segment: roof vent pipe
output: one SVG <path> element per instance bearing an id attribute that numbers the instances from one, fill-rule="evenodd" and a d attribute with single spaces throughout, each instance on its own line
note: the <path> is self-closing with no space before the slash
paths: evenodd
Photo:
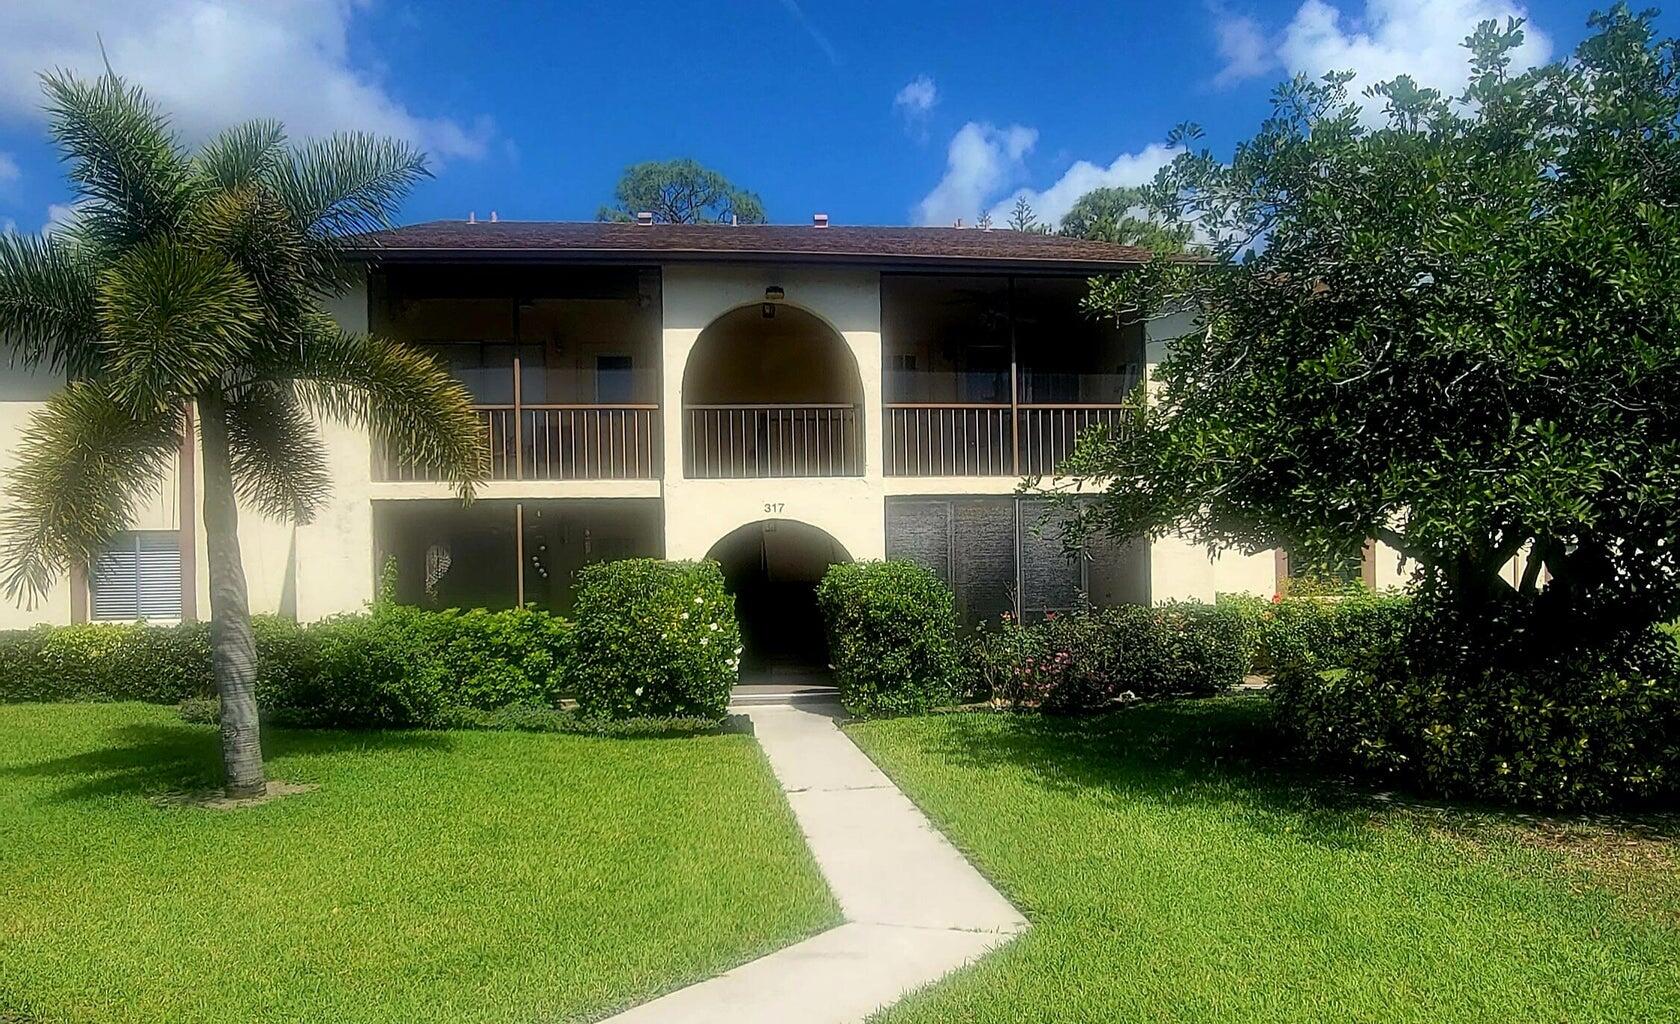
<path id="1" fill-rule="evenodd" d="M 813 226 L 817 228 L 825 228 L 829 226 L 829 217 L 827 213 L 818 212 L 813 215 Z"/>
<path id="2" fill-rule="evenodd" d="M 469 215 L 467 219 L 467 224 L 477 224 L 475 211 L 469 211 Z"/>
<path id="3" fill-rule="evenodd" d="M 498 223 L 498 216 L 497 211 L 493 210 L 490 212 L 489 221 L 492 223 Z"/>
<path id="4" fill-rule="evenodd" d="M 636 218 L 636 222 L 641 225 L 651 225 L 653 222 L 653 214 L 649 211 L 642 211 L 637 213 Z"/>

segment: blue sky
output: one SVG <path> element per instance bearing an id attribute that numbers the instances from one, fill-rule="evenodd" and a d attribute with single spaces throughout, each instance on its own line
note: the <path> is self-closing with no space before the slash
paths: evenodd
<path id="1" fill-rule="evenodd" d="M 1216 151 L 1226 151 L 1264 116 L 1270 86 L 1290 71 L 1351 67 L 1369 81 L 1408 68 L 1430 83 L 1451 87 L 1462 81 L 1462 38 L 1479 18 L 1525 12 L 1534 28 L 1526 59 L 1561 55 L 1581 39 L 1592 4 L 1539 0 L 1337 0 L 988 4 L 739 0 L 735 2 L 463 3 L 429 0 L 7 0 L 9 28 L 0 39 L 0 225 L 34 232 L 62 213 L 67 192 L 42 129 L 34 73 L 48 65 L 97 70 L 99 39 L 119 71 L 143 84 L 173 111 L 188 138 L 246 116 L 280 116 L 299 136 L 358 126 L 411 138 L 436 156 L 437 174 L 402 211 L 405 220 L 489 214 L 528 219 L 591 219 L 626 163 L 691 155 L 762 195 L 773 221 L 804 222 L 819 209 L 839 223 L 945 223 L 1006 207 L 1019 190 L 1053 216 L 1091 185 L 1142 181 L 1168 156 L 1158 141 L 1179 120 L 1199 121 Z M 1675 14 L 1663 15 L 1664 31 L 1680 31 Z"/>

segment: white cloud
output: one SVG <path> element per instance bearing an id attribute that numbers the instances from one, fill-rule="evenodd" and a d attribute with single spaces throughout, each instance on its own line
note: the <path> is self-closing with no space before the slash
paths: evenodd
<path id="1" fill-rule="evenodd" d="M 1221 7 L 1210 7 L 1215 17 L 1214 29 L 1222 67 L 1212 81 L 1217 88 L 1266 73 L 1275 66 L 1276 59 L 1261 27 L 1254 18 L 1244 15 L 1231 14 Z"/>
<path id="2" fill-rule="evenodd" d="M 1353 70 L 1357 89 L 1407 73 L 1420 84 L 1452 93 L 1461 89 L 1468 79 L 1468 52 L 1462 44 L 1481 21 L 1526 17 L 1525 7 L 1507 0 L 1365 0 L 1361 14 L 1350 16 L 1324 0 L 1304 0 L 1278 38 L 1262 45 L 1263 34 L 1254 20 L 1214 7 L 1215 26 L 1224 65 L 1213 81 L 1221 86 L 1277 70 L 1316 76 L 1335 70 Z M 1526 68 L 1546 61 L 1553 50 L 1550 38 L 1531 22 L 1524 25 L 1525 41 L 1512 55 L 1513 67 Z"/>
<path id="3" fill-rule="evenodd" d="M 0 152 L 0 187 L 17 181 L 21 176 L 21 171 L 15 159 L 10 153 Z"/>
<path id="4" fill-rule="evenodd" d="M 1005 224 L 1018 197 L 1025 197 L 1040 222 L 1056 225 L 1080 197 L 1097 188 L 1140 185 L 1149 181 L 1180 152 L 1179 148 L 1152 143 L 1137 153 L 1122 153 L 1105 167 L 1082 159 L 1071 165 L 1055 183 L 1042 190 L 1018 189 L 990 207 L 994 224 Z"/>
<path id="5" fill-rule="evenodd" d="M 959 219 L 972 220 L 1000 192 L 1025 175 L 1024 158 L 1036 143 L 1038 132 L 1034 129 L 1015 124 L 1000 129 L 988 123 L 968 122 L 954 135 L 949 145 L 946 172 L 938 184 L 918 203 L 913 212 L 916 223 L 924 225 L 948 225 Z"/>
<path id="6" fill-rule="evenodd" d="M 484 154 L 493 129 L 483 117 L 466 126 L 451 118 L 422 116 L 394 97 L 375 71 L 352 61 L 348 39 L 351 20 L 363 5 L 362 0 L 297 0 L 251 3 L 234 0 L 157 0 L 140 5 L 127 0 L 7 0 L 7 43 L 0 51 L 0 115 L 38 118 L 42 101 L 37 73 L 59 67 L 90 76 L 101 71 L 100 40 L 115 71 L 142 87 L 169 112 L 184 135 L 194 140 L 252 116 L 278 117 L 295 137 L 317 136 L 340 130 L 358 129 L 408 139 L 440 158 L 477 158 Z"/>
<path id="7" fill-rule="evenodd" d="M 53 203 L 48 206 L 47 213 L 47 219 L 41 230 L 43 234 L 50 234 L 69 227 L 73 224 L 78 212 L 75 204 L 65 203 Z"/>
<path id="8" fill-rule="evenodd" d="M 923 73 L 905 85 L 896 95 L 893 102 L 895 110 L 907 118 L 913 120 L 925 117 L 937 103 L 939 98 L 936 84 L 932 77 Z"/>

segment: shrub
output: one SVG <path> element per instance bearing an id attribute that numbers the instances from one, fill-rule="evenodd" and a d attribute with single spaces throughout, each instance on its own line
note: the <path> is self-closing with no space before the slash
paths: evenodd
<path id="1" fill-rule="evenodd" d="M 1344 667 L 1364 652 L 1390 644 L 1404 626 L 1410 598 L 1394 592 L 1376 593 L 1363 590 L 1336 596 L 1282 597 L 1269 602 L 1249 595 L 1220 595 L 1215 603 L 1242 626 L 1238 639 L 1252 672 L 1270 673 L 1296 667 L 1314 669 Z"/>
<path id="2" fill-rule="evenodd" d="M 297 631 L 291 657 L 265 662 L 259 683 L 259 705 L 276 722 L 294 725 L 342 727 L 447 727 L 458 722 L 464 710 L 492 710 L 516 703 L 557 704 L 571 647 L 571 624 L 534 609 L 427 611 L 411 607 L 381 604 L 369 614 L 335 616 Z"/>
<path id="3" fill-rule="evenodd" d="M 443 726 L 463 708 L 493 709 L 516 702 L 557 703 L 570 650 L 570 624 L 537 610 L 438 612 L 382 605 L 370 614 L 347 615 L 306 626 L 266 615 L 253 618 L 258 660 L 258 705 L 267 718 L 283 724 L 348 727 Z M 0 701 L 47 700 L 131 700 L 183 704 L 183 715 L 214 722 L 216 713 L 208 625 L 191 623 L 164 627 L 139 624 L 100 624 L 38 629 L 0 634 Z"/>
<path id="4" fill-rule="evenodd" d="M 725 593 L 722 573 L 716 562 L 670 562 L 654 559 L 633 559 L 592 565 L 582 570 L 574 609 L 578 621 L 571 677 L 581 713 L 590 718 L 699 717 L 716 720 L 725 714 L 731 690 L 738 677 L 741 641 L 732 598 Z"/>
<path id="5" fill-rule="evenodd" d="M 924 567 L 905 561 L 875 561 L 832 565 L 817 588 L 818 603 L 825 621 L 831 661 L 842 703 L 850 713 L 862 715 L 914 714 L 948 702 L 955 696 L 962 669 L 957 646 L 957 623 L 951 589 Z"/>
<path id="6" fill-rule="evenodd" d="M 98 700 L 134 700 L 169 703 L 211 692 L 208 629 L 201 624 L 162 627 L 133 624 L 94 624 L 59 627 L 44 627 L 0 634 L 0 701 Z"/>
<path id="7" fill-rule="evenodd" d="M 1243 678 L 1242 620 L 1224 609 L 1192 603 L 1175 603 L 1157 607 L 1123 606 L 1052 616 L 1026 627 L 1006 620 L 1001 629 L 981 632 L 969 646 L 969 665 L 990 687 L 993 701 L 1001 704 L 1037 706 L 1050 713 L 1093 712 L 1126 700 L 1171 695 L 1206 695 L 1234 686 Z"/>
<path id="8" fill-rule="evenodd" d="M 1672 638 L 1652 628 L 1584 642 L 1572 631 L 1529 624 L 1503 630 L 1459 621 L 1437 608 L 1414 613 L 1404 634 L 1356 658 L 1346 670 L 1299 665 L 1278 673 L 1272 692 L 1278 722 L 1301 754 L 1320 763 L 1413 786 L 1434 794 L 1549 808 L 1577 809 L 1648 800 L 1680 791 L 1680 657 Z M 1492 636 L 1518 636 L 1517 643 L 1489 643 Z"/>

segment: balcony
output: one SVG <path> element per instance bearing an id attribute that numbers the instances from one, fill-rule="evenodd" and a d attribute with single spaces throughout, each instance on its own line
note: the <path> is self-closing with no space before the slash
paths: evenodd
<path id="1" fill-rule="evenodd" d="M 1093 427 L 1103 427 L 1111 431 L 1126 431 L 1132 407 L 1124 404 L 1024 404 L 1020 405 L 900 403 L 885 407 L 884 428 L 886 436 L 884 471 L 887 476 L 957 477 L 974 476 L 1050 476 L 1071 453 L 1080 434 Z"/>
<path id="2" fill-rule="evenodd" d="M 685 407 L 684 476 L 699 479 L 860 476 L 863 467 L 860 419 L 856 405 L 814 403 L 771 405 L 692 405 Z"/>
<path id="3" fill-rule="evenodd" d="M 883 339 L 883 473 L 895 477 L 1013 477 L 1053 475 L 1075 448 L 1081 434 L 1098 426 L 1114 432 L 1129 430 L 1146 361 L 1141 328 L 1091 318 L 1080 309 L 1088 284 L 1081 278 L 885 275 L 882 281 Z"/>
<path id="4" fill-rule="evenodd" d="M 475 406 L 490 454 L 489 479 L 503 481 L 648 480 L 660 476 L 662 446 L 659 431 L 659 411 L 657 405 L 534 405 L 512 404 Z M 442 477 L 381 452 L 374 466 L 374 480 L 388 482 L 438 482 Z"/>

